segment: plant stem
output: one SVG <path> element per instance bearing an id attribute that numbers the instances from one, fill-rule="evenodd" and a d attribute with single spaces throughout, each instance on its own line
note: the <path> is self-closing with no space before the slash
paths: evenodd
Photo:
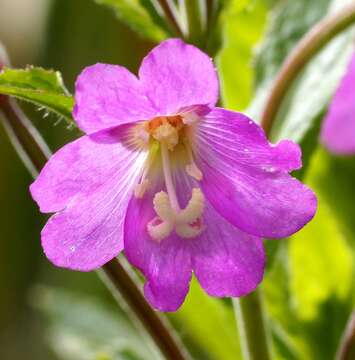
<path id="1" fill-rule="evenodd" d="M 260 290 L 258 289 L 252 293 L 244 297 L 233 299 L 234 306 L 237 322 L 243 357 L 244 360 L 267 360 L 271 359 L 269 351 L 269 339 L 261 298 Z"/>
<path id="2" fill-rule="evenodd" d="M 355 22 L 355 1 L 353 3 L 345 7 L 337 13 L 322 20 L 309 31 L 298 44 L 284 62 L 277 76 L 263 111 L 261 125 L 268 136 L 269 135 L 276 116 L 281 104 L 293 82 L 304 67 L 314 55 L 339 33 L 347 28 Z M 245 297 L 234 301 L 240 336 L 242 344 L 243 355 L 246 360 L 266 360 L 270 359 L 270 354 L 268 350 L 268 338 L 266 324 L 263 313 L 262 304 L 260 298 L 260 289 Z M 355 344 L 355 314 L 346 333 L 340 349 L 338 353 L 338 360 L 346 360 L 353 357 L 347 357 L 354 350 Z"/>
<path id="3" fill-rule="evenodd" d="M 188 41 L 201 48 L 205 45 L 205 35 L 206 35 L 204 30 L 206 26 L 206 12 L 204 8 L 203 10 L 202 4 L 200 0 L 185 0 L 183 6 L 184 11 L 185 9 L 186 15 L 185 15 L 187 22 L 188 33 L 187 37 Z"/>
<path id="4" fill-rule="evenodd" d="M 343 338 L 341 339 L 339 348 L 336 355 L 336 360 L 351 360 L 355 359 L 355 310 L 354 310 L 351 315 L 348 323 L 343 335 Z"/>
<path id="5" fill-rule="evenodd" d="M 157 0 L 166 18 L 167 23 L 170 24 L 171 27 L 178 37 L 183 38 L 184 38 L 184 33 L 181 26 L 179 17 L 178 12 L 174 3 L 170 0 Z"/>
<path id="6" fill-rule="evenodd" d="M 187 352 L 177 338 L 175 334 L 164 319 L 156 312 L 152 309 L 145 299 L 140 289 L 140 285 L 135 280 L 126 268 L 122 265 L 118 259 L 114 259 L 102 267 L 102 271 L 106 277 L 105 283 L 114 295 L 120 294 L 130 309 L 129 313 L 133 318 L 134 321 L 139 320 L 141 324 L 154 341 L 157 347 L 164 356 L 170 360 L 183 360 L 189 358 Z M 0 111 L 4 116 L 0 117 L 12 141 L 13 145 L 33 177 L 36 177 L 39 172 L 51 155 L 50 151 L 44 140 L 36 129 L 18 106 L 15 100 L 6 97 L 1 99 Z"/>
<path id="7" fill-rule="evenodd" d="M 38 174 L 40 169 L 45 163 L 51 155 L 49 148 L 41 136 L 17 104 L 15 100 L 4 96 L 4 97 L 0 104 L 0 114 L 2 113 L 1 119 L 7 133 L 12 143 L 24 164 L 34 179 Z"/>
<path id="8" fill-rule="evenodd" d="M 281 104 L 296 77 L 313 56 L 338 34 L 347 28 L 355 22 L 355 2 L 352 3 L 333 15 L 327 17 L 314 26 L 303 38 L 294 49 L 284 62 L 277 76 L 265 106 L 262 117 L 261 124 L 267 134 L 269 134 Z"/>
<path id="9" fill-rule="evenodd" d="M 265 106 L 262 117 L 261 125 L 264 129 L 267 135 L 269 135 L 274 121 L 281 104 L 293 82 L 311 58 L 325 45 L 339 33 L 355 22 L 355 2 L 354 2 L 337 13 L 322 20 L 309 31 L 286 59 L 277 76 Z M 262 306 L 260 299 L 260 289 L 245 297 L 234 300 L 234 304 L 238 321 L 238 325 L 244 357 L 249 360 L 257 360 L 270 359 L 268 348 L 268 336 Z"/>
<path id="10" fill-rule="evenodd" d="M 188 357 L 187 353 L 181 345 L 165 319 L 156 312 L 152 311 L 150 306 L 145 299 L 138 287 L 130 285 L 137 281 L 131 270 L 116 258 L 106 264 L 102 269 L 104 273 L 105 277 L 110 282 L 106 285 L 118 294 L 118 301 L 120 296 L 123 298 L 131 311 L 134 318 L 144 325 L 145 328 L 151 336 L 160 350 L 165 355 L 167 359 L 178 360 L 187 359 Z"/>

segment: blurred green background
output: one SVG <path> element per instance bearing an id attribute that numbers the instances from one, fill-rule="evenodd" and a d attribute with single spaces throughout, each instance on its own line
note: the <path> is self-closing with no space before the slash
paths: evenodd
<path id="1" fill-rule="evenodd" d="M 354 304 L 354 273 L 355 215 L 354 202 L 355 158 L 336 158 L 326 152 L 318 143 L 319 125 L 352 51 L 354 32 L 351 28 L 325 48 L 306 68 L 298 79 L 281 110 L 272 136 L 274 141 L 286 137 L 302 143 L 304 153 L 305 170 L 297 175 L 317 191 L 319 199 L 319 211 L 314 221 L 291 239 L 268 243 L 268 270 L 262 286 L 271 326 L 275 359 L 333 359 L 343 330 Z M 95 273 L 78 273 L 56 268 L 47 261 L 40 247 L 40 231 L 45 219 L 30 198 L 28 189 L 31 179 L 12 147 L 2 127 L 0 127 L 0 235 L 0 360 L 60 360 L 159 359 L 149 341 L 130 322 L 122 311 L 117 309 L 113 300 Z M 111 10 L 90 0 L 0 0 L 0 39 L 8 50 L 13 66 L 18 67 L 33 64 L 61 71 L 66 85 L 72 91 L 76 76 L 85 66 L 98 62 L 117 63 L 136 71 L 143 56 L 154 44 L 153 40 L 142 37 L 116 18 Z M 343 0 L 274 0 L 230 0 L 226 11 L 221 16 L 221 47 L 216 60 L 221 75 L 222 99 L 226 107 L 238 110 L 246 109 L 258 122 L 261 107 L 273 79 L 283 60 L 303 34 L 316 22 L 328 13 L 350 1 Z M 169 317 L 196 359 L 241 359 L 231 300 L 209 299 L 193 281 L 192 290 L 181 310 Z M 43 113 L 23 103 L 24 109 L 48 142 L 53 151 L 80 134 L 76 129 L 69 129 L 53 115 L 43 119 Z"/>

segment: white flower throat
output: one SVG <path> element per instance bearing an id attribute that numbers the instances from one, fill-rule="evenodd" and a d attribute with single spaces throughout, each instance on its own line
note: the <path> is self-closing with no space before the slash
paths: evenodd
<path id="1" fill-rule="evenodd" d="M 189 138 L 187 134 L 190 126 L 199 119 L 197 114 L 191 112 L 173 116 L 160 116 L 144 123 L 139 132 L 140 139 L 146 143 L 153 139 L 159 143 L 160 148 L 161 160 L 166 190 L 156 193 L 153 199 L 153 205 L 156 215 L 147 225 L 147 231 L 152 239 L 159 242 L 166 238 L 174 231 L 182 238 L 193 238 L 199 235 L 205 228 L 202 218 L 205 205 L 205 199 L 201 190 L 197 187 L 193 188 L 190 200 L 184 209 L 180 207 L 173 180 L 171 165 L 171 156 L 173 156 L 176 146 L 181 142 L 183 143 L 187 154 L 187 164 L 185 168 L 186 173 L 198 181 L 202 180 L 203 174 L 196 165 L 194 160 Z M 142 198 L 150 185 L 147 175 L 149 171 L 150 166 L 149 161 L 143 172 L 140 182 L 136 185 L 134 193 L 137 198 Z"/>

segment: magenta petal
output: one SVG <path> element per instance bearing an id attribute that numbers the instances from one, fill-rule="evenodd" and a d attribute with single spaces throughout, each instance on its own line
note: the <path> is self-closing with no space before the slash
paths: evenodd
<path id="1" fill-rule="evenodd" d="M 301 167 L 300 151 L 298 146 L 289 141 L 284 141 L 275 146 L 268 143 L 262 130 L 248 118 L 241 114 L 221 109 L 214 109 L 199 123 L 196 134 L 198 164 L 203 174 L 201 185 L 205 194 L 217 211 L 229 221 L 243 231 L 253 235 L 262 237 L 275 238 L 288 236 L 297 231 L 310 221 L 315 214 L 317 201 L 314 193 L 300 182 L 289 175 L 288 171 Z"/>
<path id="2" fill-rule="evenodd" d="M 350 63 L 346 74 L 342 80 L 340 85 L 336 92 L 331 104 L 327 115 L 324 121 L 321 136 L 322 143 L 332 152 L 338 154 L 355 154 L 355 54 L 354 54 Z"/>
<path id="3" fill-rule="evenodd" d="M 89 271 L 98 268 L 116 256 L 123 249 L 123 222 L 127 200 L 123 198 L 119 199 L 115 194 L 118 190 L 114 188 L 114 183 L 108 183 L 99 190 L 95 192 L 92 196 L 76 199 L 63 211 L 52 216 L 47 223 L 41 233 L 43 249 L 48 259 L 57 266 L 82 271 Z"/>
<path id="4" fill-rule="evenodd" d="M 243 296 L 253 291 L 262 280 L 265 266 L 265 254 L 263 244 L 261 239 L 242 232 L 228 222 L 217 213 L 210 204 L 208 205 L 204 215 L 204 219 L 206 226 L 205 232 L 197 239 L 192 240 L 191 244 L 193 248 L 192 260 L 193 262 L 193 269 L 198 280 L 207 293 L 212 296 L 222 297 L 226 296 L 233 297 L 238 297 Z"/>
<path id="5" fill-rule="evenodd" d="M 133 121 L 149 119 L 156 114 L 156 109 L 154 109 L 144 93 L 136 76 L 123 67 L 117 65 L 99 64 L 86 67 L 78 77 L 76 82 L 75 99 L 75 104 L 73 116 L 81 130 L 89 134 L 104 129 Z"/>
<path id="6" fill-rule="evenodd" d="M 162 115 L 167 115 L 176 113 L 183 107 L 200 104 L 209 105 L 214 106 L 217 100 L 219 88 L 217 74 L 211 59 L 204 53 L 194 46 L 186 44 L 182 41 L 178 39 L 171 39 L 163 42 L 152 50 L 144 59 L 139 71 L 139 77 L 148 97 Z"/>
<path id="7" fill-rule="evenodd" d="M 146 158 L 146 154 L 137 152 L 127 146 L 125 137 L 127 125 L 121 127 L 82 138 L 66 146 L 54 155 L 45 167 L 31 188 L 32 195 L 41 207 L 42 211 L 61 211 L 50 218 L 42 232 L 42 245 L 47 256 L 55 265 L 77 270 L 88 271 L 99 267 L 117 255 L 123 246 L 123 225 L 125 213 L 132 191 L 140 173 L 142 164 Z"/>
<path id="8" fill-rule="evenodd" d="M 199 237 L 191 239 L 184 239 L 190 246 L 193 270 L 200 284 L 209 295 L 220 297 L 237 297 L 245 295 L 253 291 L 261 281 L 263 277 L 265 265 L 265 254 L 262 239 L 242 232 L 227 221 L 206 201 L 205 210 L 203 214 L 203 222 L 206 227 Z M 185 171 L 177 171 L 175 175 L 180 202 L 184 206 L 189 199 L 192 188 L 199 185 L 190 177 L 188 177 Z"/>
<path id="9" fill-rule="evenodd" d="M 125 171 L 120 167 L 106 182 L 89 194 L 80 194 L 72 198 L 67 206 L 63 211 L 52 216 L 42 231 L 42 244 L 45 253 L 49 260 L 58 266 L 83 271 L 88 271 L 98 268 L 118 254 L 123 249 L 123 228 L 125 212 L 133 189 L 133 185 L 137 179 L 137 173 L 134 168 L 124 167 Z"/>
<path id="10" fill-rule="evenodd" d="M 121 173 L 123 176 L 129 172 L 132 167 L 139 168 L 142 164 L 145 155 L 137 152 L 126 144 L 131 125 L 124 125 L 113 129 L 103 131 L 90 136 L 84 136 L 75 141 L 66 145 L 53 155 L 44 167 L 38 177 L 30 187 L 31 194 L 33 198 L 38 204 L 42 212 L 55 212 L 64 209 L 65 207 L 73 197 L 79 195 L 88 196 L 96 191 L 104 183 L 116 174 Z"/>
<path id="11" fill-rule="evenodd" d="M 175 311 L 180 307 L 184 300 L 188 291 L 192 272 L 190 256 L 187 241 L 173 234 L 159 243 L 151 239 L 146 230 L 147 223 L 154 218 L 155 214 L 152 208 L 152 200 L 154 193 L 151 191 L 148 195 L 148 192 L 143 199 L 132 198 L 128 207 L 125 223 L 124 234 L 124 248 L 125 254 L 131 264 L 140 269 L 145 276 L 147 280 L 144 287 L 145 296 L 153 307 L 161 311 Z"/>

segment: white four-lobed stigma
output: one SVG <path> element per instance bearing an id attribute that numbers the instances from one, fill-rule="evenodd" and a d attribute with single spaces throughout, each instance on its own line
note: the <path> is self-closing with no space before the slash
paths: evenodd
<path id="1" fill-rule="evenodd" d="M 153 220 L 148 223 L 147 230 L 152 239 L 159 242 L 170 235 L 174 229 L 178 235 L 184 238 L 193 238 L 199 235 L 204 230 L 205 226 L 202 220 L 202 216 L 205 205 L 205 199 L 202 191 L 198 188 L 193 188 L 191 198 L 187 205 L 184 209 L 178 211 L 172 208 L 168 194 L 163 191 L 157 193 L 154 197 L 153 201 L 154 209 L 157 215 Z"/>

